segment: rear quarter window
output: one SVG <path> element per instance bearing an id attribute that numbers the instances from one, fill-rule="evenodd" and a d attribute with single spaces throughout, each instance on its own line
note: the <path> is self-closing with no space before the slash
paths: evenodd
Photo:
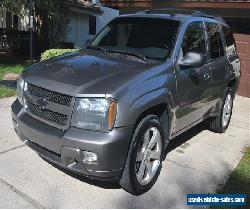
<path id="1" fill-rule="evenodd" d="M 210 57 L 212 59 L 217 59 L 224 56 L 225 54 L 224 47 L 222 39 L 220 30 L 220 26 L 218 24 L 214 23 L 207 23 L 207 31 L 209 43 Z"/>
<path id="2" fill-rule="evenodd" d="M 222 30 L 224 34 L 226 43 L 226 46 L 229 47 L 233 45 L 235 45 L 235 40 L 233 36 L 233 34 L 230 29 L 230 28 L 226 26 L 222 26 Z"/>

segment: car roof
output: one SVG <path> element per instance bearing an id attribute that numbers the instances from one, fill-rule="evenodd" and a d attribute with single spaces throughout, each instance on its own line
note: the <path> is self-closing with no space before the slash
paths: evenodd
<path id="1" fill-rule="evenodd" d="M 225 21 L 222 18 L 215 16 L 208 15 L 200 11 L 188 10 L 175 9 L 167 8 L 168 9 L 151 10 L 147 10 L 141 11 L 135 14 L 129 14 L 119 16 L 121 17 L 133 17 L 152 18 L 158 18 L 169 19 L 178 21 L 182 22 L 199 21 L 213 22 L 217 22 L 221 24 L 226 25 Z"/>

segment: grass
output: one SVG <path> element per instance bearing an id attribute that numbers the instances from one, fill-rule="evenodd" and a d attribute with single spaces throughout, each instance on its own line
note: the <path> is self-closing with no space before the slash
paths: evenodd
<path id="1" fill-rule="evenodd" d="M 24 69 L 30 64 L 24 61 L 24 60 L 14 56 L 1 56 L 0 59 L 0 83 L 3 78 L 5 74 L 10 73 L 21 74 Z M 7 86 L 2 84 L 0 84 L 0 98 L 10 97 L 16 95 L 16 90 L 12 87 Z"/>
<path id="2" fill-rule="evenodd" d="M 4 75 L 8 73 L 13 73 L 20 74 L 24 69 L 25 68 L 24 65 L 7 64 L 6 64 L 0 64 L 0 80 L 2 80 Z"/>
<path id="3" fill-rule="evenodd" d="M 15 73 L 20 74 L 29 64 L 24 61 L 25 60 L 20 60 L 19 58 L 11 57 L 4 57 L 0 58 L 0 80 L 2 80 L 4 75 L 8 73 Z"/>
<path id="4" fill-rule="evenodd" d="M 218 193 L 223 194 L 246 194 L 247 196 L 247 205 L 242 207 L 243 208 L 245 208 L 250 209 L 250 147 L 246 148 L 245 153 L 242 159 L 234 171 L 233 171 L 225 185 L 224 185 L 222 189 L 220 189 Z M 214 207 L 212 208 L 224 208 L 223 207 L 218 206 Z M 230 208 L 227 206 L 224 207 L 225 208 Z M 235 208 L 236 207 L 233 207 L 231 208 Z M 236 208 L 240 208 L 241 207 L 238 207 Z"/>
<path id="5" fill-rule="evenodd" d="M 4 98 L 14 96 L 16 95 L 16 90 L 12 88 L 7 87 L 2 85 L 0 85 L 0 98 Z"/>

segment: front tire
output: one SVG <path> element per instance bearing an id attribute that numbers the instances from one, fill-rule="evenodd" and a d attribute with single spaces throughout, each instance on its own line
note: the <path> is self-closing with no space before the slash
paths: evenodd
<path id="1" fill-rule="evenodd" d="M 157 179 L 160 173 L 162 165 L 162 160 L 164 148 L 164 141 L 162 127 L 160 121 L 158 117 L 154 115 L 149 115 L 140 122 L 136 128 L 133 135 L 130 149 L 128 155 L 127 159 L 122 176 L 120 182 L 121 187 L 128 192 L 135 195 L 140 195 L 148 191 L 153 186 Z"/>
<path id="2" fill-rule="evenodd" d="M 211 131 L 218 133 L 225 133 L 230 123 L 231 118 L 232 114 L 233 106 L 233 97 L 234 99 L 233 90 L 230 88 L 226 88 L 225 94 L 223 100 L 222 106 L 220 108 L 219 115 L 211 120 L 210 124 L 209 126 Z"/>

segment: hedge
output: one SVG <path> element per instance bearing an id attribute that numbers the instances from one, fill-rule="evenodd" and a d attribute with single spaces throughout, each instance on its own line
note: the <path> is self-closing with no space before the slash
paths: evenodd
<path id="1" fill-rule="evenodd" d="M 55 57 L 70 53 L 78 51 L 78 49 L 52 49 L 48 50 L 41 54 L 41 61 L 49 59 L 53 57 Z"/>

